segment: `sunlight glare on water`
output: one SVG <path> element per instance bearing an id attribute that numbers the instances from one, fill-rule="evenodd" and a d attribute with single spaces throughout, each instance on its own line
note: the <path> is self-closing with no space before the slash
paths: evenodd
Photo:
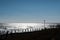
<path id="1" fill-rule="evenodd" d="M 34 27 L 35 28 L 43 26 L 43 24 L 41 23 L 9 23 L 8 25 L 13 27 L 11 28 L 20 28 L 25 29 L 30 27 Z"/>

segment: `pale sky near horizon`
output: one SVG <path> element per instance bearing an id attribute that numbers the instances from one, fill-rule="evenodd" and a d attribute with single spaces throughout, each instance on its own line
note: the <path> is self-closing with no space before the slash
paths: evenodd
<path id="1" fill-rule="evenodd" d="M 60 0 L 0 0 L 0 22 L 42 22 L 44 19 L 48 22 L 60 22 Z"/>

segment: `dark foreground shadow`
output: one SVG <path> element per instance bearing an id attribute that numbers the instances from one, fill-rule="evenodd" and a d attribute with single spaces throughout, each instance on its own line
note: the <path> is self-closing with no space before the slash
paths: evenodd
<path id="1" fill-rule="evenodd" d="M 60 28 L 53 28 L 51 29 L 46 29 L 39 31 L 30 32 L 22 33 L 14 33 L 2 35 L 0 35 L 0 40 L 60 40 Z"/>

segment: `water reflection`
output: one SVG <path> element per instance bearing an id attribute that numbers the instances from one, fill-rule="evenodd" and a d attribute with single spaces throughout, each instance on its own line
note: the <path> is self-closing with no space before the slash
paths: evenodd
<path id="1" fill-rule="evenodd" d="M 22 33 L 22 32 L 31 32 L 31 31 L 38 31 L 38 30 L 41 30 L 45 28 L 50 28 L 50 25 L 56 25 L 56 24 L 45 24 L 45 27 L 44 27 L 44 24 L 41 23 L 6 23 L 6 24 L 5 23 L 0 23 L 0 34 L 6 34 L 7 32 L 9 35 L 10 33 Z M 53 28 L 51 27 L 51 28 Z"/>

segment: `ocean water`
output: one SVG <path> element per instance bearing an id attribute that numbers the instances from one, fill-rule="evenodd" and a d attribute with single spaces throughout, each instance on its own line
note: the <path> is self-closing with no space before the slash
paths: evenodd
<path id="1" fill-rule="evenodd" d="M 2 32 L 6 33 L 8 30 L 9 33 L 13 32 L 12 33 L 18 32 L 19 33 L 24 32 L 28 32 L 41 30 L 45 28 L 50 28 L 49 25 L 53 25 L 54 24 L 50 24 L 38 23 L 0 23 L 0 33 L 4 33 Z"/>

